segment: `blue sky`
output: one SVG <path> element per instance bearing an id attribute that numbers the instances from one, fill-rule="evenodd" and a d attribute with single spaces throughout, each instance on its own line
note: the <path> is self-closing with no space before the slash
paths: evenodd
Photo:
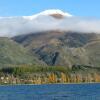
<path id="1" fill-rule="evenodd" d="M 32 14 L 37 13 L 47 9 L 60 9 L 67 12 L 71 13 L 72 15 L 79 16 L 94 17 L 100 18 L 100 0 L 0 0 L 0 16 L 17 16 L 34 15 Z"/>

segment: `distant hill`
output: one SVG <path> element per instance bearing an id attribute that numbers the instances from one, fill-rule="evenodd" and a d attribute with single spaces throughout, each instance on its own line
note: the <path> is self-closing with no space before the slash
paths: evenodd
<path id="1" fill-rule="evenodd" d="M 99 66 L 100 64 L 100 53 L 99 55 L 100 47 L 100 35 L 98 34 L 92 33 L 88 33 L 70 32 L 70 31 L 68 32 L 56 30 L 57 31 L 47 31 L 34 34 L 30 34 L 17 36 L 13 38 L 13 40 L 19 43 L 29 50 L 31 52 L 35 53 L 38 57 L 38 59 L 42 60 L 44 62 L 48 65 L 66 66 L 70 66 L 69 67 L 75 64 L 80 65 L 84 65 Z"/>
<path id="2" fill-rule="evenodd" d="M 19 44 L 12 40 L 8 38 L 2 37 L 0 37 L 0 64 L 33 64 L 42 63 L 42 62 L 38 60 L 36 56 L 31 56 L 33 55 L 29 52 L 28 51 L 28 50 Z"/>

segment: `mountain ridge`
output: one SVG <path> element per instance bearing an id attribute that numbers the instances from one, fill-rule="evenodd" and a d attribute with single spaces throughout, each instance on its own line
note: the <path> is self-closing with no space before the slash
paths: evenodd
<path id="1" fill-rule="evenodd" d="M 97 55 L 95 53 L 97 49 L 98 54 L 99 52 L 99 48 L 97 40 L 99 41 L 100 37 L 100 35 L 99 34 L 91 33 L 84 33 L 70 32 L 48 31 L 47 32 L 35 34 L 22 35 L 22 36 L 12 38 L 17 42 L 20 43 L 25 47 L 29 49 L 30 51 L 35 52 L 36 55 L 38 55 L 39 59 L 43 60 L 47 65 L 65 66 L 73 66 L 74 64 L 81 65 L 98 66 L 99 66 L 99 55 L 96 62 L 96 59 L 95 62 L 91 62 L 94 58 L 95 60 Z M 95 43 L 95 48 L 89 49 L 91 48 L 91 44 Z M 94 57 L 90 58 L 90 55 L 92 56 Z M 93 44 L 92 48 L 94 46 Z"/>

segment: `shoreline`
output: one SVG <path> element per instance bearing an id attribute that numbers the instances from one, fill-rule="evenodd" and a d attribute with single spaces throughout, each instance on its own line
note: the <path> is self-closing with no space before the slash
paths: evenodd
<path id="1" fill-rule="evenodd" d="M 22 85 L 28 86 L 35 85 L 33 86 L 38 85 L 38 86 L 43 85 L 79 85 L 92 84 L 100 84 L 100 82 L 91 82 L 89 83 L 55 83 L 43 84 L 5 84 L 1 85 L 0 83 L 0 86 L 24 86 Z"/>

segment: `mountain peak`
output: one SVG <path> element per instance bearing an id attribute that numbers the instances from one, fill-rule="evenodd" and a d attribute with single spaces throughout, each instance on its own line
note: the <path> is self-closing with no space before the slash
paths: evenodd
<path id="1" fill-rule="evenodd" d="M 40 14 L 45 15 L 46 15 L 59 14 L 63 16 L 71 17 L 72 15 L 68 13 L 62 11 L 58 9 L 48 9 L 50 10 L 46 10 L 40 13 Z"/>
<path id="2" fill-rule="evenodd" d="M 37 14 L 30 16 L 23 16 L 24 18 L 32 20 L 32 19 L 37 18 L 37 17 L 42 15 L 47 16 L 48 16 L 48 15 L 58 19 L 60 19 L 64 17 L 72 17 L 72 15 L 68 13 L 62 11 L 58 9 L 48 9 L 50 10 L 46 10 Z"/>

